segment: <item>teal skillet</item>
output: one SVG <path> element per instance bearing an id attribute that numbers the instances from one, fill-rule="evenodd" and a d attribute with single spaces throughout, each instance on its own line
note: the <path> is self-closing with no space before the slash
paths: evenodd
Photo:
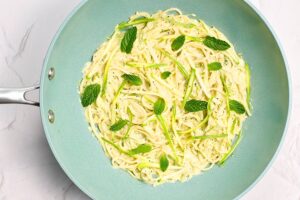
<path id="1" fill-rule="evenodd" d="M 81 3 L 67 18 L 56 35 L 50 47 L 46 57 L 40 83 L 40 108 L 44 129 L 50 146 L 57 160 L 65 172 L 79 188 L 93 199 L 106 200 L 222 200 L 238 199 L 256 183 L 270 165 L 279 148 L 283 138 L 290 111 L 290 87 L 288 69 L 280 46 L 270 27 L 259 13 L 247 2 L 240 0 L 89 0 Z M 177 7 L 187 14 L 193 13 L 210 25 L 216 27 L 222 31 L 234 45 L 237 51 L 241 53 L 250 66 L 252 74 L 251 82 L 252 86 L 252 94 L 253 114 L 246 122 L 243 129 L 243 139 L 233 155 L 223 167 L 215 167 L 209 171 L 194 177 L 190 181 L 183 183 L 165 184 L 157 187 L 153 187 L 142 182 L 136 180 L 122 170 L 113 169 L 98 142 L 88 130 L 88 126 L 85 119 L 78 92 L 78 86 L 82 76 L 82 68 L 97 48 L 113 31 L 115 25 L 124 20 L 137 11 L 157 12 L 172 7 Z M 12 90 L 0 89 L 0 103 L 25 103 L 38 105 L 38 103 L 22 99 L 22 94 L 31 88 Z M 21 98 L 12 98 L 11 93 L 18 94 Z"/>

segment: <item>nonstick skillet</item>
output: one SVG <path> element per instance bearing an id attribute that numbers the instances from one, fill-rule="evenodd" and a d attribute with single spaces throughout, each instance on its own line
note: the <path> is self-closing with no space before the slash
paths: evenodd
<path id="1" fill-rule="evenodd" d="M 93 199 L 106 200 L 140 199 L 147 200 L 179 200 L 183 199 L 196 200 L 202 199 L 209 200 L 222 200 L 239 198 L 259 179 L 269 166 L 281 143 L 285 131 L 291 105 L 290 100 L 289 77 L 285 59 L 276 38 L 267 23 L 257 11 L 245 1 L 238 0 L 110 0 L 92 0 L 82 2 L 68 17 L 56 35 L 47 54 L 42 72 L 40 85 L 21 89 L 0 89 L 0 103 L 20 103 L 40 106 L 42 120 L 46 136 L 54 155 L 65 172 L 74 182 L 81 189 Z M 109 36 L 116 24 L 125 20 L 136 11 L 154 12 L 158 10 L 166 9 L 172 7 L 180 8 L 185 13 L 194 13 L 209 24 L 218 27 L 234 44 L 238 52 L 242 52 L 244 58 L 250 63 L 252 74 L 252 92 L 253 116 L 246 121 L 244 128 L 244 138 L 232 157 L 224 167 L 217 167 L 184 183 L 167 184 L 157 187 L 150 186 L 134 179 L 124 171 L 113 169 L 98 142 L 88 130 L 88 125 L 85 120 L 78 92 L 78 86 L 82 76 L 81 72 L 84 65 L 91 57 L 96 48 Z M 26 99 L 24 93 L 40 88 L 40 102 L 36 102 Z"/>

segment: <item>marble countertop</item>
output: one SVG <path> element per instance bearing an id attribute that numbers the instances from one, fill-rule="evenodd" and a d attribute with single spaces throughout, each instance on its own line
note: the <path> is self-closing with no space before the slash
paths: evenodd
<path id="1" fill-rule="evenodd" d="M 76 187 L 63 172 L 52 155 L 44 134 L 38 107 L 18 105 L 0 105 L 0 200 L 85 200 L 89 198 Z M 39 82 L 40 72 L 45 54 L 53 36 L 65 17 L 81 0 L 72 0 L 65 1 L 57 0 L 29 0 L 25 1 L 15 0 L 0 0 L 0 88 L 30 86 Z M 299 0 L 252 0 L 256 7 L 260 9 L 274 28 L 281 41 L 287 56 L 292 77 L 293 107 L 291 119 L 285 141 L 279 154 L 271 168 L 255 187 L 241 199 L 246 200 L 300 200 L 300 69 L 298 60 L 300 53 L 300 23 Z"/>

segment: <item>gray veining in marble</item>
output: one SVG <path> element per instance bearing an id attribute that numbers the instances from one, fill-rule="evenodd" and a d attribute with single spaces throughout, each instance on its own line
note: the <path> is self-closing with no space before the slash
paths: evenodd
<path id="1" fill-rule="evenodd" d="M 34 24 L 30 25 L 22 37 L 17 49 L 15 51 L 15 49 L 10 42 L 5 29 L 4 27 L 1 27 L 4 40 L 4 41 L 7 46 L 11 51 L 11 55 L 8 55 L 4 56 L 5 61 L 6 65 L 7 68 L 12 71 L 19 80 L 22 86 L 26 86 L 24 84 L 23 78 L 13 66 L 14 63 L 19 59 L 20 59 L 24 51 L 25 51 L 26 45 L 30 36 L 30 34 L 34 26 Z"/>

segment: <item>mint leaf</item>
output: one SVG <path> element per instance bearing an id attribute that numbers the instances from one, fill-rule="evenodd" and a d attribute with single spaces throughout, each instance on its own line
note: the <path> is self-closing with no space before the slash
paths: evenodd
<path id="1" fill-rule="evenodd" d="M 222 67 L 221 63 L 219 62 L 211 62 L 213 63 L 209 63 L 208 66 L 208 70 L 211 71 L 216 71 L 221 69 Z"/>
<path id="2" fill-rule="evenodd" d="M 228 49 L 229 47 L 230 49 L 230 45 L 225 41 L 218 39 L 214 37 L 208 36 L 207 35 L 203 42 L 204 45 L 210 48 L 215 50 L 219 50 L 223 51 Z"/>
<path id="3" fill-rule="evenodd" d="M 171 74 L 172 73 L 168 71 L 164 71 L 166 72 L 161 73 L 161 78 L 163 79 L 167 79 Z"/>
<path id="4" fill-rule="evenodd" d="M 115 123 L 111 126 L 109 130 L 115 132 L 120 130 L 125 126 L 127 125 L 128 121 L 129 120 L 125 120 L 121 119 Z"/>
<path id="5" fill-rule="evenodd" d="M 182 35 L 178 37 L 172 42 L 171 47 L 172 50 L 175 51 L 179 50 L 184 44 L 185 40 L 185 36 L 183 35 Z"/>
<path id="6" fill-rule="evenodd" d="M 136 148 L 132 149 L 128 152 L 130 155 L 134 155 L 144 153 L 150 152 L 152 150 L 152 146 L 146 144 L 142 144 L 140 145 Z"/>
<path id="7" fill-rule="evenodd" d="M 192 100 L 187 101 L 184 107 L 184 109 L 188 112 L 196 112 L 204 110 L 207 110 L 208 102 L 199 100 L 192 99 Z"/>
<path id="8" fill-rule="evenodd" d="M 238 114 L 244 114 L 246 111 L 244 105 L 239 102 L 235 100 L 230 100 L 229 103 L 230 110 L 231 110 L 237 113 Z"/>
<path id="9" fill-rule="evenodd" d="M 135 75 L 131 74 L 124 74 L 123 73 L 122 78 L 128 82 L 126 83 L 130 83 L 128 84 L 138 86 L 142 85 L 142 81 L 141 78 Z"/>
<path id="10" fill-rule="evenodd" d="M 163 154 L 160 158 L 160 167 L 161 171 L 165 172 L 167 169 L 169 165 L 169 162 L 167 157 L 166 154 Z"/>
<path id="11" fill-rule="evenodd" d="M 88 106 L 94 102 L 95 102 L 100 92 L 100 88 L 101 88 L 99 84 L 92 84 L 90 85 L 89 85 L 85 88 L 83 93 L 81 97 L 81 103 L 83 107 L 87 107 Z"/>
<path id="12" fill-rule="evenodd" d="M 135 27 L 131 27 L 133 28 L 128 29 L 125 33 L 123 38 L 121 42 L 121 52 L 124 52 L 128 54 L 132 52 L 131 51 L 133 47 L 134 41 L 135 43 L 137 32 L 137 28 Z"/>
<path id="13" fill-rule="evenodd" d="M 164 111 L 165 107 L 165 100 L 161 98 L 159 98 L 154 104 L 154 113 L 157 115 L 159 115 Z"/>

